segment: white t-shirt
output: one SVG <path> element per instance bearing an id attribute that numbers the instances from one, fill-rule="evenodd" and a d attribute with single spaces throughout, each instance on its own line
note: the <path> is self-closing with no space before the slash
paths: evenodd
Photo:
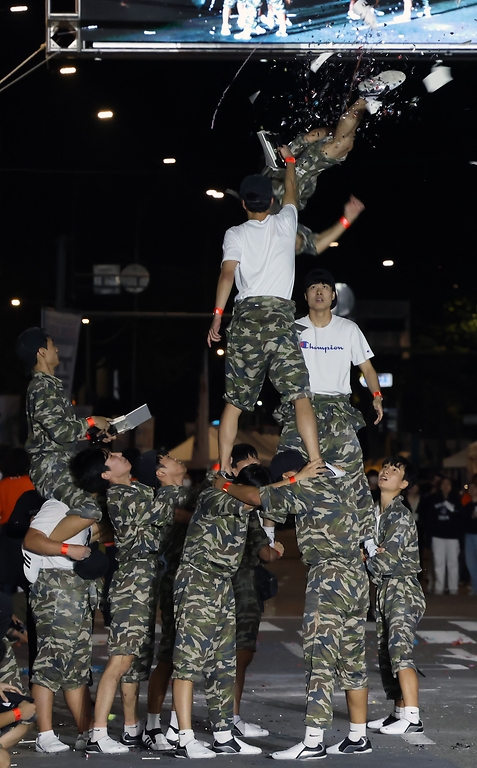
<path id="1" fill-rule="evenodd" d="M 56 556 L 48 557 L 39 555 L 23 548 L 24 570 L 25 576 L 31 583 L 35 583 L 39 569 L 57 569 L 72 570 L 75 562 L 66 556 Z M 45 502 L 31 522 L 29 526 L 49 536 L 61 520 L 65 518 L 69 508 L 62 501 L 51 499 Z M 64 542 L 86 546 L 91 537 L 92 529 L 89 527 Z"/>
<path id="2" fill-rule="evenodd" d="M 314 326 L 308 315 L 296 321 L 298 328 L 301 348 L 309 374 L 311 392 L 319 394 L 346 395 L 351 393 L 350 376 L 350 365 L 359 365 L 374 356 L 363 333 L 355 323 L 349 320 L 332 314 L 331 322 L 323 328 Z"/>
<path id="3" fill-rule="evenodd" d="M 252 219 L 240 225 L 228 229 L 225 234 L 223 244 L 223 257 L 222 262 L 231 260 L 239 262 L 235 270 L 235 281 L 238 292 L 235 301 L 241 301 L 247 297 L 260 296 L 273 296 L 289 300 L 292 296 L 295 274 L 295 245 L 297 226 L 297 209 L 293 204 L 287 204 L 275 215 L 268 215 L 262 222 Z"/>

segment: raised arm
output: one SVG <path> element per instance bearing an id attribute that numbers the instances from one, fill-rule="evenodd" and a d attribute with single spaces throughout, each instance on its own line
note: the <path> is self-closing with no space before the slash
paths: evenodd
<path id="1" fill-rule="evenodd" d="M 297 192 L 295 168 L 295 160 L 292 158 L 289 147 L 285 145 L 279 148 L 280 153 L 286 162 L 286 169 L 284 182 L 285 190 L 282 202 L 283 206 L 289 204 L 293 204 L 296 208 L 297 204 Z"/>
<path id="2" fill-rule="evenodd" d="M 334 225 L 320 233 L 316 233 L 315 238 L 316 253 L 321 254 L 329 247 L 331 243 L 337 241 L 349 227 L 358 217 L 365 208 L 364 204 L 352 195 L 344 207 L 343 215 Z"/>
<path id="3" fill-rule="evenodd" d="M 221 320 L 223 311 L 230 295 L 231 290 L 234 284 L 235 269 L 239 261 L 227 260 L 222 263 L 221 271 L 217 286 L 214 314 L 213 320 L 208 333 L 207 340 L 208 345 L 210 348 L 213 342 L 219 342 L 221 339 L 220 332 Z"/>

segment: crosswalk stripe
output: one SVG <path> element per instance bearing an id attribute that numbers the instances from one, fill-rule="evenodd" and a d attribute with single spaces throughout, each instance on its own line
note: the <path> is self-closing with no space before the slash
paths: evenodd
<path id="1" fill-rule="evenodd" d="M 301 645 L 297 643 L 293 642 L 290 643 L 282 642 L 282 645 L 290 651 L 291 653 L 299 658 L 303 658 L 303 649 Z"/>
<path id="2" fill-rule="evenodd" d="M 422 733 L 412 733 L 408 734 L 402 734 L 402 738 L 408 743 L 415 745 L 433 745 L 436 743 Z"/>
<path id="3" fill-rule="evenodd" d="M 431 630 L 417 630 L 417 634 L 426 642 L 430 644 L 458 643 L 475 644 L 475 641 L 471 638 L 457 631 L 447 630 L 449 631 L 439 630 L 435 631 Z"/>
<path id="4" fill-rule="evenodd" d="M 285 631 L 281 628 L 267 621 L 261 621 L 259 629 L 259 631 L 264 632 L 270 632 L 274 631 L 278 632 L 282 632 Z"/>
<path id="5" fill-rule="evenodd" d="M 450 621 L 450 623 L 456 625 L 465 630 L 470 632 L 471 631 L 477 632 L 477 621 L 458 621 L 452 620 L 454 621 Z"/>
<path id="6" fill-rule="evenodd" d="M 445 657 L 452 658 L 457 659 L 455 658 L 471 661 L 477 661 L 477 655 L 471 653 L 460 647 L 453 648 L 448 648 L 445 653 L 441 653 L 440 656 Z"/>
<path id="7" fill-rule="evenodd" d="M 470 668 L 466 666 L 459 664 L 448 664 L 446 663 L 442 665 L 448 669 L 455 670 L 467 670 Z"/>

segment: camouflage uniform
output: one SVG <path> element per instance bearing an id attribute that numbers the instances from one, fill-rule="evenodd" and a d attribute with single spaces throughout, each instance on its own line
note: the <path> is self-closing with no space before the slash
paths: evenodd
<path id="1" fill-rule="evenodd" d="M 60 690 L 73 690 L 89 684 L 92 650 L 92 631 L 93 615 L 97 602 L 96 582 L 82 579 L 73 569 L 40 569 L 37 580 L 30 586 L 30 599 L 37 632 L 37 654 L 33 667 L 32 683 L 40 685 L 54 692 Z"/>
<path id="2" fill-rule="evenodd" d="M 307 692 L 306 725 L 327 728 L 332 722 L 332 699 L 334 678 L 337 674 L 342 690 L 356 690 L 368 687 L 365 660 L 365 623 L 369 600 L 368 580 L 359 549 L 361 526 L 357 509 L 343 487 L 340 479 L 319 477 L 276 489 L 270 486 L 259 489 L 265 517 L 283 523 L 288 513 L 296 515 L 297 541 L 303 561 L 309 566 L 303 622 L 303 646 L 305 661 Z"/>
<path id="3" fill-rule="evenodd" d="M 310 143 L 305 140 L 305 134 L 300 134 L 288 145 L 292 155 L 297 158 L 295 167 L 297 191 L 297 207 L 299 211 L 304 209 L 308 200 L 315 192 L 318 176 L 325 170 L 344 161 L 345 158 L 337 159 L 328 158 L 323 152 L 324 145 L 334 138 L 330 135 L 318 141 Z M 266 166 L 262 173 L 272 179 L 272 187 L 275 200 L 272 212 L 276 213 L 281 208 L 285 189 L 285 169 L 274 169 Z"/>
<path id="4" fill-rule="evenodd" d="M 298 223 L 297 230 L 297 234 L 300 238 L 300 245 L 294 249 L 297 256 L 306 253 L 314 256 L 318 255 L 316 244 L 316 234 L 312 230 L 300 223 Z"/>
<path id="5" fill-rule="evenodd" d="M 376 596 L 376 626 L 378 642 L 378 657 L 383 686 L 388 699 L 396 701 L 402 697 L 400 686 L 397 677 L 398 671 L 409 668 L 416 669 L 413 659 L 413 645 L 417 626 L 424 613 L 426 605 L 423 591 L 416 575 L 421 571 L 419 554 L 417 529 L 411 513 L 404 505 L 400 497 L 396 497 L 378 518 L 376 539 L 379 546 L 384 547 L 385 551 L 367 559 L 367 566 L 377 587 Z"/>
<path id="6" fill-rule="evenodd" d="M 118 567 L 112 578 L 109 595 L 111 618 L 108 645 L 110 655 L 135 655 L 131 669 L 122 678 L 122 682 L 137 682 L 148 678 L 154 647 L 158 578 L 158 559 L 163 527 L 172 521 L 175 507 L 180 505 L 188 491 L 180 486 L 169 486 L 159 489 L 155 496 L 152 488 L 138 483 L 130 485 L 112 485 L 107 492 L 108 514 L 112 524 L 117 551 Z"/>
<path id="7" fill-rule="evenodd" d="M 0 663 L 0 683 L 12 685 L 18 687 L 25 694 L 25 690 L 21 682 L 20 673 L 12 645 L 6 636 L 2 639 L 5 646 L 5 654 L 3 659 Z"/>
<path id="8" fill-rule="evenodd" d="M 226 389 L 224 399 L 241 410 L 253 411 L 267 373 L 271 381 L 286 403 L 309 395 L 309 377 L 300 349 L 298 337 L 294 327 L 295 304 L 291 301 L 271 296 L 253 296 L 245 299 L 235 304 L 232 320 L 226 331 L 227 339 L 227 354 L 225 367 Z"/>
<path id="9" fill-rule="evenodd" d="M 244 649 L 256 651 L 256 642 L 261 619 L 262 607 L 260 599 L 257 592 L 255 570 L 260 561 L 257 553 L 265 546 L 269 545 L 268 536 L 264 531 L 256 511 L 251 511 L 250 516 L 245 547 L 241 563 L 237 571 L 232 578 L 232 583 L 235 600 L 236 626 L 236 650 Z"/>
<path id="10" fill-rule="evenodd" d="M 238 568 L 244 551 L 250 510 L 237 500 L 213 488 L 207 488 L 199 497 L 196 509 L 190 522 L 181 561 L 174 585 L 174 603 L 176 626 L 176 641 L 173 658 L 173 678 L 195 681 L 205 678 L 205 691 L 210 720 L 214 731 L 228 730 L 233 727 L 233 708 L 236 660 L 235 647 L 235 603 L 231 579 Z"/>
<path id="11" fill-rule="evenodd" d="M 101 509 L 91 495 L 75 486 L 69 468 L 69 461 L 76 452 L 77 442 L 86 438 L 88 426 L 86 420 L 77 418 L 71 404 L 65 397 L 62 382 L 56 377 L 40 371 L 35 371 L 27 390 L 26 409 L 28 428 L 28 437 L 24 445 L 31 459 L 30 477 L 38 492 L 46 498 L 55 498 L 65 503 L 69 508 L 68 514 L 98 521 L 102 518 Z"/>
<path id="12" fill-rule="evenodd" d="M 357 433 L 365 424 L 362 414 L 350 405 L 348 395 L 329 395 L 311 394 L 311 402 L 316 416 L 321 454 L 326 461 L 344 468 L 347 474 L 339 479 L 344 491 L 353 496 L 362 520 L 362 540 L 372 538 L 374 529 L 374 504 L 364 471 L 363 456 Z M 308 459 L 307 453 L 297 429 L 294 410 L 287 403 L 282 403 L 274 415 L 277 421 L 284 423 L 279 442 L 278 452 L 292 449 L 300 451 L 304 458 Z"/>

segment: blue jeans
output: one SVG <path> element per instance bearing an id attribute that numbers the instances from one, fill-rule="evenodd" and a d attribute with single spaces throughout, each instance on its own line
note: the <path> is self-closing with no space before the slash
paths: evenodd
<path id="1" fill-rule="evenodd" d="M 471 577 L 471 584 L 473 592 L 477 595 L 477 534 L 471 534 L 465 533 L 465 559 L 467 567 Z"/>

